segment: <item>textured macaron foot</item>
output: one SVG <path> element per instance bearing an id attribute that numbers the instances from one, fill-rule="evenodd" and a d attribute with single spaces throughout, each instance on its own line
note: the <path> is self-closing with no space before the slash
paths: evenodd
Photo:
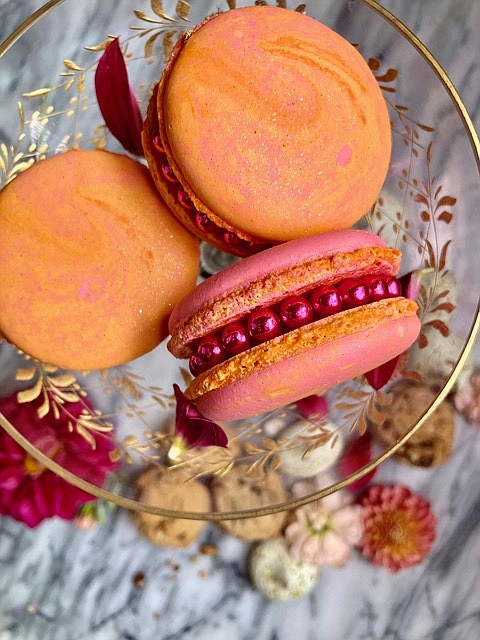
<path id="1" fill-rule="evenodd" d="M 392 148 L 388 109 L 374 76 L 357 50 L 338 34 L 307 15 L 276 7 L 259 6 L 242 8 L 215 15 L 179 39 L 150 103 L 143 133 L 145 155 L 157 187 L 174 213 L 192 232 L 225 251 L 242 256 L 258 252 L 262 248 L 299 237 L 350 227 L 368 210 L 377 197 L 386 175 Z"/>

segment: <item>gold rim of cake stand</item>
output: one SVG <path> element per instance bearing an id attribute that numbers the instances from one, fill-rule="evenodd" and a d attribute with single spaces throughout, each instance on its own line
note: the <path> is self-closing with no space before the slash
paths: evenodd
<path id="1" fill-rule="evenodd" d="M 396 443 L 376 459 L 362 469 L 342 480 L 310 495 L 262 508 L 224 512 L 197 512 L 175 511 L 146 504 L 112 493 L 107 490 L 96 486 L 76 476 L 39 451 L 0 413 L 0 424 L 15 441 L 39 462 L 68 482 L 92 495 L 130 510 L 175 518 L 217 521 L 263 516 L 294 509 L 318 499 L 322 498 L 353 483 L 372 471 L 389 458 L 425 423 L 448 395 L 469 355 L 480 327 L 480 299 L 477 305 L 476 316 L 463 350 L 448 380 L 432 404 L 411 429 Z M 445 71 L 423 43 L 414 35 L 412 31 L 390 12 L 373 0 L 360 0 L 392 25 L 415 47 L 440 79 L 454 104 L 462 120 L 471 143 L 480 175 L 480 142 L 467 110 L 459 95 Z M 19 38 L 50 11 L 66 0 L 50 0 L 30 16 L 12 32 L 0 46 L 0 59 Z"/>

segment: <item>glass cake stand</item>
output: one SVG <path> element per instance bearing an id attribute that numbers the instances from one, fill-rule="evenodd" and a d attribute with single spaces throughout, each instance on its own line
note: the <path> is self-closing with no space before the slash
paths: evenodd
<path id="1" fill-rule="evenodd" d="M 421 336 L 402 359 L 394 381 L 376 392 L 362 376 L 327 392 L 328 413 L 305 419 L 296 405 L 227 426 L 230 448 L 190 450 L 180 458 L 170 459 L 174 422 L 173 382 L 185 387 L 189 373 L 169 353 L 164 344 L 140 359 L 115 369 L 93 372 L 66 372 L 28 357 L 4 340 L 0 346 L 0 395 L 19 391 L 23 404 L 34 402 L 46 420 L 62 414 L 70 401 L 84 402 L 87 393 L 95 409 L 84 419 L 72 419 L 70 429 L 89 443 L 98 436 L 114 437 L 117 470 L 100 484 L 59 464 L 54 455 L 41 450 L 23 428 L 0 413 L 0 424 L 36 462 L 36 470 L 49 469 L 81 489 L 134 511 L 199 520 L 217 520 L 257 516 L 288 510 L 333 492 L 360 479 L 402 448 L 453 389 L 471 350 L 479 324 L 478 277 L 480 270 L 477 205 L 480 199 L 479 140 L 461 100 L 443 70 L 420 41 L 390 13 L 372 0 L 311 0 L 306 3 L 276 2 L 293 10 L 303 11 L 331 27 L 357 46 L 374 73 L 388 103 L 393 137 L 393 152 L 388 176 L 377 202 L 358 225 L 383 236 L 390 245 L 402 249 L 402 273 L 420 269 L 424 275 L 418 300 L 422 325 Z M 189 29 L 211 13 L 251 4 L 240 0 L 159 2 L 120 0 L 51 0 L 27 19 L 0 46 L 1 75 L 13 79 L 0 108 L 0 188 L 33 163 L 72 147 L 123 150 L 105 128 L 95 99 L 94 70 L 111 35 L 118 35 L 127 60 L 129 76 L 143 112 L 177 34 Z M 387 446 L 376 443 L 361 467 L 345 471 L 345 451 L 373 424 L 381 423 L 382 408 L 389 403 L 391 386 L 401 377 L 420 379 L 428 375 L 428 363 L 446 351 L 450 357 L 435 373 L 435 394 L 428 408 Z M 150 466 L 174 481 L 218 482 L 240 469 L 266 487 L 266 474 L 280 474 L 284 492 L 259 491 L 254 501 L 251 497 L 214 505 L 208 510 L 153 501 L 140 495 L 136 480 Z M 287 461 L 305 461 L 324 452 L 330 459 L 335 446 L 339 452 L 327 473 L 295 494 L 290 489 L 297 477 Z M 203 245 L 201 278 L 228 264 L 232 259 Z M 48 39 L 59 35 L 53 58 Z"/>

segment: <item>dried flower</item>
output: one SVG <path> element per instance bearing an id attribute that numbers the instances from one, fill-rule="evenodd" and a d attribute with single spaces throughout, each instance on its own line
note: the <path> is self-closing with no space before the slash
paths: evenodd
<path id="1" fill-rule="evenodd" d="M 119 141 L 127 151 L 139 156 L 143 156 L 143 149 L 141 141 L 141 135 L 143 120 L 136 97 L 130 86 L 125 61 L 119 43 L 119 38 L 115 38 L 106 48 L 98 63 L 95 75 L 95 87 L 98 104 L 108 129 Z"/>
<path id="2" fill-rule="evenodd" d="M 338 491 L 322 499 L 303 506 L 295 510 L 294 515 L 295 520 L 287 527 L 284 534 L 289 546 L 292 557 L 299 563 L 308 563 L 318 565 L 326 564 L 335 567 L 343 567 L 352 554 L 352 548 L 360 542 L 363 533 L 362 510 L 358 505 L 353 505 L 350 497 L 346 492 Z M 305 495 L 309 488 L 307 482 L 303 481 L 295 484 L 292 490 L 295 494 Z"/>
<path id="3" fill-rule="evenodd" d="M 380 484 L 369 488 L 359 501 L 363 511 L 364 534 L 359 546 L 362 554 L 375 564 L 384 566 L 393 573 L 420 563 L 430 551 L 436 536 L 436 519 L 430 508 L 429 502 L 420 495 L 401 485 L 391 487 Z"/>
<path id="4" fill-rule="evenodd" d="M 180 457 L 183 451 L 188 448 L 218 446 L 223 447 L 227 447 L 228 443 L 227 435 L 219 425 L 203 416 L 198 410 L 193 402 L 187 400 L 178 385 L 174 384 L 173 387 L 177 404 L 176 411 L 175 436 L 169 451 L 168 456 L 174 460 Z"/>
<path id="5" fill-rule="evenodd" d="M 80 505 L 95 500 L 95 497 L 70 484 L 44 466 L 18 445 L 4 430 L 0 430 L 0 514 L 10 516 L 33 528 L 45 519 L 56 516 L 68 520 L 74 520 Z M 70 430 L 69 425 L 87 406 L 83 403 L 67 404 L 69 416 L 63 411 L 57 420 L 50 414 L 42 419 L 37 416 L 41 400 L 19 405 L 15 394 L 0 400 L 0 411 L 36 448 L 68 471 L 97 486 L 102 486 L 107 473 L 118 466 L 112 462 L 109 455 L 114 450 L 114 444 L 110 436 L 92 432 L 95 442 L 95 448 L 74 430 Z"/>

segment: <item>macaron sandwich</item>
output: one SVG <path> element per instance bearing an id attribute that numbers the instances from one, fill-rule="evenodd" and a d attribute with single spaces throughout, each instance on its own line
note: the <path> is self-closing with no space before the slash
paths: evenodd
<path id="1" fill-rule="evenodd" d="M 284 241 L 352 226 L 370 209 L 384 181 L 391 153 L 391 135 L 387 106 L 378 85 L 365 60 L 349 42 L 317 20 L 291 10 L 266 6 L 251 6 L 214 14 L 179 39 L 151 98 L 142 136 L 145 155 L 157 188 L 174 214 L 194 235 L 229 253 L 244 257 Z"/>
<path id="2" fill-rule="evenodd" d="M 401 286 L 397 278 L 401 256 L 398 250 L 389 248 L 381 238 L 366 231 L 344 230 L 314 235 L 287 242 L 244 259 L 205 280 L 175 307 L 169 319 L 170 339 L 167 347 L 178 358 L 189 358 L 193 380 L 186 391 L 186 396 L 195 402 L 200 412 L 210 419 L 229 421 L 260 414 L 329 388 L 368 371 L 399 355 L 411 345 L 419 334 L 420 326 L 415 302 L 402 296 Z"/>

